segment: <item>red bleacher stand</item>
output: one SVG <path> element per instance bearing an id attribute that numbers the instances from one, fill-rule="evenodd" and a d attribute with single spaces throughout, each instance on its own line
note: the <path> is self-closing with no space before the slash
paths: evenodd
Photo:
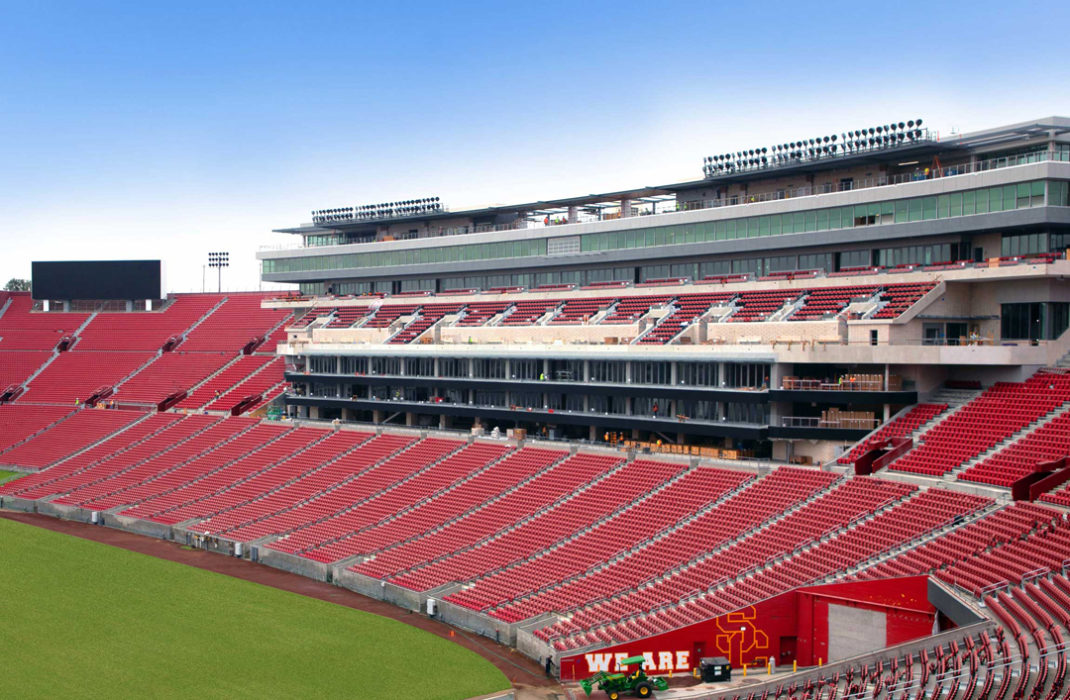
<path id="1" fill-rule="evenodd" d="M 402 330 L 389 339 L 389 344 L 404 344 L 409 343 L 416 339 L 445 316 L 451 314 L 457 314 L 463 308 L 463 304 L 426 304 L 421 307 L 416 318 Z"/>
<path id="2" fill-rule="evenodd" d="M 1064 413 L 1057 416 L 1048 423 L 970 468 L 960 475 L 960 479 L 1002 486 L 1010 486 L 1018 479 L 1033 472 L 1040 463 L 1063 458 L 1070 454 L 1070 414 Z"/>
<path id="3" fill-rule="evenodd" d="M 988 449 L 1059 407 L 1070 400 L 1070 375 L 1040 372 L 1021 383 L 997 383 L 921 436 L 922 443 L 891 464 L 893 470 L 940 476 Z"/>
<path id="4" fill-rule="evenodd" d="M 83 409 L 45 431 L 0 455 L 0 462 L 26 469 L 39 469 L 81 450 L 144 417 L 143 413 L 115 410 Z"/>
<path id="5" fill-rule="evenodd" d="M 254 293 L 227 293 L 225 302 L 188 334 L 180 349 L 186 352 L 211 351 L 239 352 L 250 339 L 264 337 L 283 322 L 290 313 L 284 309 L 261 308 L 261 302 L 271 296 L 270 294 Z"/>
<path id="6" fill-rule="evenodd" d="M 47 428 L 72 415 L 75 409 L 69 406 L 37 405 L 0 405 L 0 463 L 6 463 L 3 456 L 4 451 Z"/>
<path id="7" fill-rule="evenodd" d="M 155 404 L 176 393 L 187 392 L 202 381 L 236 359 L 235 355 L 218 352 L 213 353 L 180 351 L 163 354 L 123 384 L 117 387 L 115 396 L 119 401 Z"/>
<path id="8" fill-rule="evenodd" d="M 893 438 L 906 437 L 926 423 L 942 413 L 948 408 L 947 404 L 935 404 L 923 403 L 913 407 L 905 414 L 883 425 L 861 441 L 846 454 L 838 458 L 837 462 L 841 464 L 852 464 L 864 454 L 875 446 Z"/>
<path id="9" fill-rule="evenodd" d="M 223 295 L 203 294 L 176 295 L 163 311 L 151 312 L 102 312 L 95 315 L 82 331 L 78 333 L 79 339 L 75 346 L 76 351 L 105 351 L 120 350 L 157 351 L 173 336 L 182 335 L 224 299 Z"/>
<path id="10" fill-rule="evenodd" d="M 154 353 L 117 351 L 105 352 L 79 350 L 60 354 L 26 385 L 26 392 L 18 399 L 17 403 L 60 403 L 73 405 L 76 400 L 84 402 L 100 386 L 115 386 L 154 359 Z"/>
<path id="11" fill-rule="evenodd" d="M 704 314 L 713 306 L 727 303 L 736 295 L 732 293 L 706 293 L 704 294 L 688 294 L 678 296 L 673 303 L 674 310 L 664 318 L 654 328 L 639 339 L 638 344 L 666 344 L 679 334 L 685 327 Z"/>

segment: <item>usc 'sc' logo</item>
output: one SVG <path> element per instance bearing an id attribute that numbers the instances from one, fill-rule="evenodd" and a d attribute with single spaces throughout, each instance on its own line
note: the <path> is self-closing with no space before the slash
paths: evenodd
<path id="1" fill-rule="evenodd" d="M 716 637 L 716 645 L 719 651 L 725 655 L 733 665 L 742 664 L 744 655 L 750 652 L 761 651 L 767 651 L 769 647 L 768 635 L 753 624 L 757 616 L 755 608 L 751 606 L 739 611 L 727 614 L 716 621 L 719 632 Z"/>

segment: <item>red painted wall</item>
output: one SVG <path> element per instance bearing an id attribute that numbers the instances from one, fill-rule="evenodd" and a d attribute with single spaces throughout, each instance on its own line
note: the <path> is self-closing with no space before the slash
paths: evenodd
<path id="1" fill-rule="evenodd" d="M 927 600 L 927 577 L 920 576 L 867 582 L 830 584 L 796 590 L 800 633 L 796 659 L 800 665 L 816 665 L 829 659 L 829 605 L 833 604 L 883 612 L 886 620 L 886 636 L 883 646 L 891 646 L 932 634 L 935 609 Z"/>
<path id="2" fill-rule="evenodd" d="M 894 579 L 835 584 L 797 589 L 734 612 L 666 633 L 584 654 L 563 657 L 560 662 L 561 678 L 567 680 L 583 679 L 599 670 L 615 671 L 617 660 L 640 654 L 646 656 L 645 669 L 654 674 L 687 673 L 697 666 L 702 657 L 726 656 L 737 669 L 744 664 L 764 666 L 769 657 L 780 666 L 796 660 L 802 665 L 814 665 L 828 657 L 828 607 L 831 603 L 881 611 L 886 614 L 886 646 L 902 643 L 931 634 L 936 611 L 927 599 L 927 577 L 920 576 Z"/>

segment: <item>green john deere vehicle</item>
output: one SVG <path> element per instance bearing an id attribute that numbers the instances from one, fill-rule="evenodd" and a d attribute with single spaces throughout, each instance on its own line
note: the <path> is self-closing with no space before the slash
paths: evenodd
<path id="1" fill-rule="evenodd" d="M 655 690 L 663 691 L 668 689 L 668 682 L 662 677 L 648 677 L 642 668 L 644 657 L 640 655 L 627 658 L 619 662 L 618 667 L 621 668 L 632 665 L 638 666 L 634 672 L 607 673 L 603 671 L 579 682 L 585 693 L 589 696 L 594 688 L 605 691 L 610 700 L 617 700 L 625 694 L 630 694 L 640 698 L 650 698 Z"/>

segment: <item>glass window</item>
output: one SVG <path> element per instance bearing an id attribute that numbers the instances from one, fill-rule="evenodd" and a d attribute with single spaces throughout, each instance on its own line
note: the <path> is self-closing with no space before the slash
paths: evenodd
<path id="1" fill-rule="evenodd" d="M 976 196 L 978 194 L 974 191 L 968 191 L 963 193 L 963 215 L 972 215 L 976 213 Z"/>
<path id="2" fill-rule="evenodd" d="M 937 199 L 937 205 L 936 218 L 947 218 L 950 214 L 950 195 L 940 195 Z"/>
<path id="3" fill-rule="evenodd" d="M 908 201 L 909 213 L 909 221 L 912 222 L 918 221 L 922 219 L 922 199 L 913 199 Z"/>
<path id="4" fill-rule="evenodd" d="M 949 216 L 954 217 L 961 216 L 963 212 L 962 208 L 963 200 L 963 193 L 954 193 L 949 196 Z"/>
<path id="5" fill-rule="evenodd" d="M 937 203 L 937 197 L 927 197 L 922 200 L 923 212 L 921 217 L 925 220 L 936 219 Z"/>

